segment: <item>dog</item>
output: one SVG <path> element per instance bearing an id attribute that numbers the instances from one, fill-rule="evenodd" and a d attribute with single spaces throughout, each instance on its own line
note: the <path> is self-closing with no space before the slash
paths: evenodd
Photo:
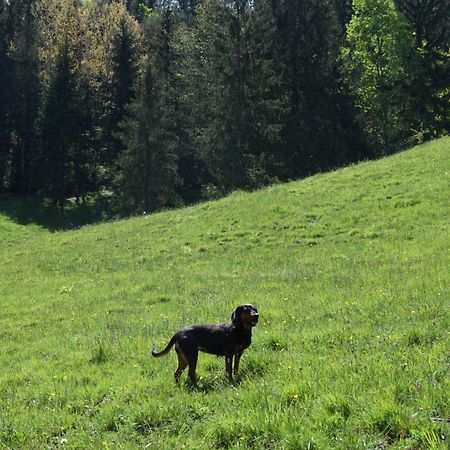
<path id="1" fill-rule="evenodd" d="M 174 345 L 178 358 L 178 367 L 174 374 L 175 380 L 178 383 L 185 368 L 189 366 L 188 374 L 193 386 L 197 388 L 196 369 L 199 351 L 225 357 L 226 372 L 230 381 L 233 382 L 233 374 L 237 375 L 240 359 L 245 349 L 251 345 L 252 329 L 258 323 L 259 314 L 256 308 L 250 304 L 245 304 L 237 307 L 232 314 L 231 323 L 214 325 L 192 325 L 179 330 L 171 339 L 164 350 L 157 352 L 153 345 L 152 356 L 157 357 L 166 355 Z"/>

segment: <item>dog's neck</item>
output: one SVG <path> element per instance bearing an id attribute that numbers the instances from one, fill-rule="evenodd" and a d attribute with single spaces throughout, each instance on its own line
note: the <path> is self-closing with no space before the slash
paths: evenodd
<path id="1" fill-rule="evenodd" d="M 252 332 L 252 328 L 251 326 L 247 327 L 244 326 L 241 321 L 237 318 L 232 321 L 232 324 L 235 328 L 238 334 L 250 336 L 251 338 Z"/>

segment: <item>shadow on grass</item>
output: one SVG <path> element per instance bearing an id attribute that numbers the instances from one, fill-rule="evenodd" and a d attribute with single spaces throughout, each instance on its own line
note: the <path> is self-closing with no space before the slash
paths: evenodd
<path id="1" fill-rule="evenodd" d="M 249 376 L 250 372 L 240 371 L 243 372 L 239 374 L 231 381 L 225 376 L 227 375 L 210 377 L 207 376 L 199 378 L 197 387 L 193 386 L 188 377 L 179 383 L 174 386 L 194 392 L 210 393 L 211 392 L 222 391 L 226 389 L 239 389 L 246 381 L 250 381 L 255 378 L 259 378 L 259 376 Z"/>
<path id="2" fill-rule="evenodd" d="M 120 218 L 120 211 L 112 195 L 99 195 L 91 197 L 84 203 L 77 203 L 73 200 L 68 200 L 63 210 L 52 204 L 47 200 L 30 197 L 8 197 L 0 198 L 0 213 L 8 217 L 17 224 L 23 225 L 36 224 L 50 231 L 61 231 L 75 229 L 85 225 L 98 223 Z"/>
<path id="3" fill-rule="evenodd" d="M 187 379 L 174 386 L 193 392 L 211 393 L 212 392 L 222 391 L 226 389 L 237 389 L 242 383 L 241 379 L 232 381 L 231 383 L 228 379 L 220 380 L 216 378 L 212 379 L 206 379 L 201 377 L 198 382 L 198 387 L 193 386 L 191 382 Z"/>

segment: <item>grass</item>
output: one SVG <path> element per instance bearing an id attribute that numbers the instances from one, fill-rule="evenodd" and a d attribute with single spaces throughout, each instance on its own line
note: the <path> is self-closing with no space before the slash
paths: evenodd
<path id="1" fill-rule="evenodd" d="M 0 448 L 170 448 L 383 449 L 446 449 L 450 438 L 448 243 L 448 178 L 450 141 L 448 137 L 384 159 L 251 193 L 236 192 L 225 199 L 158 214 L 64 231 L 65 226 L 45 226 L 45 217 L 35 221 L 16 204 L 11 214 L 11 199 L 0 202 L 0 342 Z M 242 357 L 240 381 L 232 386 L 226 381 L 223 359 L 202 353 L 199 361 L 200 391 L 191 390 L 184 374 L 180 387 L 174 386 L 175 354 L 156 360 L 149 357 L 152 342 L 160 349 L 177 329 L 192 322 L 226 322 L 235 306 L 248 301 L 257 305 L 261 315 L 251 346 Z"/>

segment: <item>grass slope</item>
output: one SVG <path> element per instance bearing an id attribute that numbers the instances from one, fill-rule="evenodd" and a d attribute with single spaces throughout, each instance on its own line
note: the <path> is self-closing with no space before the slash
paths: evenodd
<path id="1" fill-rule="evenodd" d="M 448 242 L 448 179 L 450 139 L 446 138 L 376 162 L 370 162 L 249 194 L 238 192 L 222 200 L 180 210 L 55 233 L 37 225 L 19 225 L 6 215 L 0 216 L 0 448 L 199 448 L 355 449 L 362 448 L 446 448 L 450 437 Z M 223 359 L 202 353 L 199 363 L 200 391 L 191 390 L 184 374 L 181 386 L 174 386 L 175 353 L 158 360 L 148 356 L 153 341 L 160 349 L 179 327 L 195 322 L 226 322 L 235 306 L 248 301 L 257 305 L 262 315 L 251 346 L 242 358 L 240 382 L 232 386 L 225 380 Z"/>

